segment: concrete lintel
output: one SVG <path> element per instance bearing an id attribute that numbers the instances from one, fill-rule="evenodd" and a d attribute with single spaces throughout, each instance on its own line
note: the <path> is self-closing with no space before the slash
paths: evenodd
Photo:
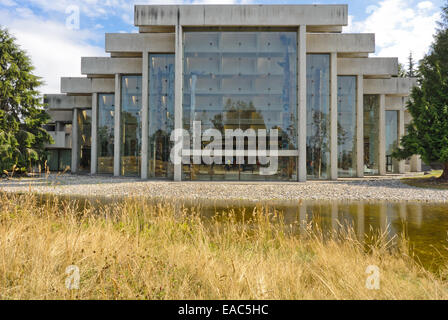
<path id="1" fill-rule="evenodd" d="M 113 93 L 115 90 L 114 79 L 88 78 L 78 77 L 80 78 L 66 77 L 62 77 L 61 80 L 61 92 L 69 94 L 81 94 L 104 93 Z"/>
<path id="2" fill-rule="evenodd" d="M 122 34 L 110 33 L 106 35 L 105 45 L 106 43 L 106 52 L 111 53 L 115 52 L 126 53 L 133 53 L 147 51 L 157 53 L 175 53 L 175 33 L 143 33 L 137 34 L 133 33 L 127 34 Z"/>
<path id="3" fill-rule="evenodd" d="M 44 96 L 44 103 L 47 104 L 47 109 L 50 110 L 67 111 L 72 110 L 77 108 L 80 109 L 89 109 L 92 107 L 92 103 L 91 96 L 69 96 L 62 94 L 50 94 Z"/>
<path id="4" fill-rule="evenodd" d="M 175 26 L 178 22 L 182 26 L 296 26 L 300 25 L 321 26 L 344 26 L 348 25 L 348 5 L 193 5 L 137 5 L 135 8 L 135 26 Z"/>
<path id="5" fill-rule="evenodd" d="M 325 53 L 329 52 L 348 53 L 375 53 L 375 34 L 353 34 L 319 33 L 309 33 L 307 36 L 307 53 Z"/>
<path id="6" fill-rule="evenodd" d="M 398 74 L 398 58 L 338 58 L 338 71 L 339 75 L 352 75 L 361 74 L 365 76 L 394 76 Z"/>
<path id="7" fill-rule="evenodd" d="M 102 75 L 125 74 L 141 74 L 142 66 L 142 58 L 120 58 L 98 57 L 83 57 L 81 61 L 81 73 L 84 75 Z"/>
<path id="8" fill-rule="evenodd" d="M 417 85 L 417 79 L 413 78 L 393 78 L 389 79 L 365 79 L 364 82 L 365 94 L 382 94 L 402 96 L 408 96 L 412 90 L 413 87 Z"/>
<path id="9" fill-rule="evenodd" d="M 399 96 L 386 96 L 386 111 L 399 111 L 404 109 L 405 105 L 405 97 Z"/>

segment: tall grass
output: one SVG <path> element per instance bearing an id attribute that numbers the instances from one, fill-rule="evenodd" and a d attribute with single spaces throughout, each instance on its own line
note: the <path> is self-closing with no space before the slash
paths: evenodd
<path id="1" fill-rule="evenodd" d="M 358 242 L 350 231 L 345 233 L 343 241 L 335 239 L 324 240 L 320 232 L 307 232 L 298 237 L 295 225 L 285 226 L 280 215 L 260 207 L 240 218 L 232 212 L 222 212 L 213 221 L 204 222 L 199 212 L 179 209 L 169 204 L 151 205 L 137 199 L 98 208 L 87 206 L 82 209 L 74 203 L 53 201 L 39 203 L 37 197 L 0 194 L 0 299 L 444 299 L 448 298 L 447 282 L 416 265 L 407 253 L 405 244 L 401 250 L 391 251 L 382 239 L 368 247 Z M 366 267 L 377 264 L 381 272 L 381 290 L 366 290 Z M 65 283 L 67 277 L 66 268 L 71 265 L 78 265 L 81 277 L 79 290 L 67 290 Z"/>

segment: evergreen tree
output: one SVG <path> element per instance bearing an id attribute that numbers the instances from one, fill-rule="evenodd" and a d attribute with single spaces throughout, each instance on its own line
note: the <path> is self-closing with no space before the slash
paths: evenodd
<path id="1" fill-rule="evenodd" d="M 412 52 L 410 52 L 408 59 L 408 71 L 406 75 L 407 77 L 411 77 L 412 78 L 417 76 L 415 68 L 415 63 L 414 61 Z"/>
<path id="2" fill-rule="evenodd" d="M 0 27 L 0 171 L 9 170 L 14 166 L 22 172 L 28 170 L 34 165 L 42 162 L 45 157 L 45 143 L 52 142 L 52 138 L 42 127 L 51 119 L 45 111 L 37 88 L 42 85 L 41 79 L 32 74 L 34 69 L 28 56 L 17 44 L 15 38 L 11 36 L 7 30 Z"/>
<path id="3" fill-rule="evenodd" d="M 420 63 L 418 70 L 418 74 L 419 86 L 413 89 L 408 105 L 408 109 L 413 118 L 408 128 L 408 133 L 401 141 L 402 147 L 395 152 L 394 156 L 399 159 L 405 159 L 415 154 L 420 155 L 426 164 L 437 162 L 444 164 L 444 171 L 441 177 L 442 180 L 448 181 L 448 3 L 442 10 L 442 18 L 429 53 L 424 58 Z"/>
<path id="4" fill-rule="evenodd" d="M 407 72 L 405 67 L 404 64 L 400 63 L 398 65 L 398 76 L 399 78 L 403 78 L 407 77 Z"/>

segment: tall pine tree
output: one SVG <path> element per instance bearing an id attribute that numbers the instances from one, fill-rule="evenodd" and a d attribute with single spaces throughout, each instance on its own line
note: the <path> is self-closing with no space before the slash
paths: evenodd
<path id="1" fill-rule="evenodd" d="M 32 74 L 34 69 L 28 56 L 17 44 L 15 38 L 10 35 L 8 31 L 0 27 L 0 171 L 11 170 L 13 166 L 22 171 L 26 171 L 34 165 L 42 162 L 45 157 L 44 144 L 52 141 L 51 136 L 42 128 L 50 119 L 41 102 L 41 98 L 37 89 L 42 83 L 38 77 Z"/>
<path id="2" fill-rule="evenodd" d="M 429 53 L 424 58 L 420 63 L 418 70 L 418 74 L 419 86 L 413 89 L 408 105 L 408 109 L 413 118 L 408 128 L 408 134 L 402 138 L 402 147 L 395 152 L 394 156 L 399 159 L 405 159 L 415 154 L 420 155 L 425 163 L 433 163 L 435 162 L 444 164 L 444 171 L 440 179 L 444 181 L 448 181 L 448 2 L 442 10 L 442 19 L 439 23 L 439 27 Z"/>

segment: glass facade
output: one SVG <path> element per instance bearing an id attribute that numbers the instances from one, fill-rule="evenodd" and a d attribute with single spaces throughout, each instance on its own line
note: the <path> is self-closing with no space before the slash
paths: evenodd
<path id="1" fill-rule="evenodd" d="M 309 179 L 329 179 L 330 173 L 330 54 L 308 54 L 307 57 L 307 173 Z"/>
<path id="2" fill-rule="evenodd" d="M 57 172 L 69 171 L 71 166 L 71 150 L 69 149 L 54 149 L 46 151 L 48 152 L 47 159 L 47 167 L 50 171 Z"/>
<path id="3" fill-rule="evenodd" d="M 379 98 L 381 98 L 377 95 L 365 95 L 364 98 L 364 173 L 367 175 L 379 175 Z"/>
<path id="4" fill-rule="evenodd" d="M 356 100 L 357 90 L 357 80 L 356 76 L 339 76 L 338 79 L 338 175 L 341 177 L 356 177 L 356 114 L 357 104 Z"/>
<path id="5" fill-rule="evenodd" d="M 141 152 L 142 130 L 141 122 L 142 100 L 142 76 L 122 76 L 122 87 L 121 130 L 121 159 L 120 163 L 121 167 L 121 175 L 126 176 L 139 176 L 141 173 Z"/>
<path id="6" fill-rule="evenodd" d="M 148 170 L 150 178 L 162 178 L 173 179 L 174 175 L 174 166 L 170 160 L 170 155 L 173 144 L 170 140 L 171 133 L 174 129 L 174 99 L 175 77 L 175 59 L 173 54 L 150 54 L 149 59 L 149 139 Z"/>
<path id="7" fill-rule="evenodd" d="M 201 121 L 203 131 L 216 128 L 224 136 L 225 130 L 248 129 L 258 130 L 263 129 L 269 130 L 279 129 L 279 150 L 297 150 L 297 32 L 185 32 L 184 37 L 184 51 L 183 126 L 192 135 L 193 121 Z M 236 160 L 225 163 L 210 165 L 186 165 L 182 168 L 185 180 L 296 180 L 297 157 L 280 157 L 278 173 L 272 176 L 259 175 L 261 163 L 249 164 L 246 156 L 245 165 L 237 164 Z"/>
<path id="8" fill-rule="evenodd" d="M 398 146 L 399 142 L 398 135 L 398 111 L 386 111 L 386 165 L 388 173 L 394 171 L 394 165 L 395 161 L 392 157 L 392 154 Z"/>
<path id="9" fill-rule="evenodd" d="M 79 162 L 78 171 L 81 173 L 90 173 L 91 157 L 91 138 L 92 136 L 91 131 L 92 117 L 92 113 L 91 109 L 86 109 L 78 111 L 78 125 L 79 129 L 78 133 L 79 149 Z"/>
<path id="10" fill-rule="evenodd" d="M 98 94 L 98 134 L 97 132 L 98 139 L 98 163 L 97 172 L 100 174 L 113 174 L 114 152 L 114 132 L 115 124 L 114 120 L 115 110 L 115 94 Z"/>

